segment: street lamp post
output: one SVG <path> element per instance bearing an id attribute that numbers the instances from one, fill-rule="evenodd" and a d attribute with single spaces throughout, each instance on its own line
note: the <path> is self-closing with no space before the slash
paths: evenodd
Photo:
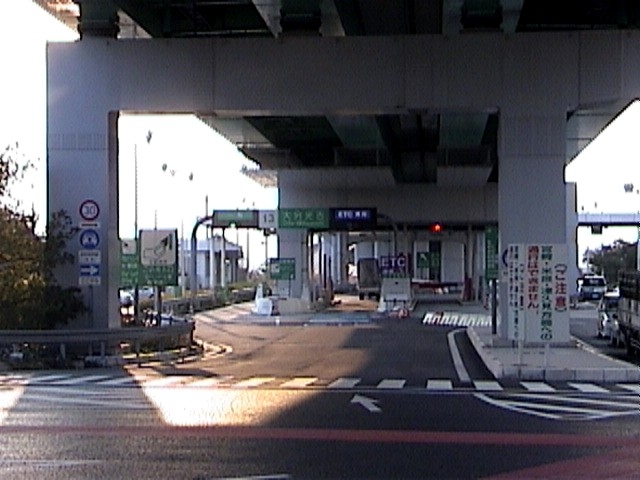
<path id="1" fill-rule="evenodd" d="M 635 213 L 636 217 L 636 269 L 640 271 L 640 217 L 640 208 L 638 208 Z M 640 202 L 640 189 L 634 189 L 634 183 L 625 183 L 624 186 L 624 191 L 627 193 L 634 193 L 635 192 Z"/>
<path id="2" fill-rule="evenodd" d="M 134 288 L 134 318 L 137 322 L 139 307 L 139 271 L 140 267 L 138 239 L 138 208 L 139 206 L 138 199 L 138 145 L 136 141 L 134 144 L 134 242 L 136 246 L 137 264 L 137 273 Z M 148 146 L 150 144 L 153 134 L 149 129 L 145 137 Z"/>
<path id="3" fill-rule="evenodd" d="M 186 267 L 185 262 L 186 254 L 185 256 L 184 235 L 184 219 L 181 219 L 180 248 L 180 258 L 179 263 L 180 269 L 180 279 L 179 283 L 183 290 L 186 286 Z M 162 171 L 166 173 L 167 172 L 170 174 L 171 178 L 176 178 L 177 170 L 172 168 L 170 169 L 168 163 L 163 163 L 161 167 Z M 188 182 L 192 182 L 194 179 L 194 173 L 190 172 L 187 177 Z M 156 228 L 157 226 L 157 209 L 156 211 Z"/>

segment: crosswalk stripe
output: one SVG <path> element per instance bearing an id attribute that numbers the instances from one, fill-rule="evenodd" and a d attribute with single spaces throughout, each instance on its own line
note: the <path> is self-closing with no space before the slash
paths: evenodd
<path id="1" fill-rule="evenodd" d="M 305 388 L 314 385 L 322 387 L 325 381 L 319 381 L 319 377 L 305 376 L 284 378 L 270 377 L 254 377 L 238 380 L 236 384 L 231 383 L 232 376 L 223 376 L 209 377 L 182 375 L 158 376 L 137 376 L 103 375 L 99 374 L 80 376 L 72 373 L 68 374 L 35 375 L 29 374 L 16 375 L 12 374 L 0 375 L 0 384 L 46 385 L 65 387 L 85 384 L 108 387 L 115 386 L 128 386 L 138 384 L 144 387 L 175 387 L 180 386 L 208 388 L 224 385 L 240 388 L 258 387 L 271 382 L 279 388 Z M 623 383 L 602 385 L 592 382 L 562 382 L 566 387 L 561 388 L 555 387 L 544 381 L 523 381 L 518 384 L 529 393 L 556 393 L 569 388 L 585 394 L 605 394 L 610 393 L 617 388 L 640 395 L 640 383 Z M 359 377 L 339 377 L 323 387 L 329 389 L 375 388 L 382 390 L 399 390 L 407 388 L 407 380 L 400 378 L 383 378 L 376 384 L 363 385 Z M 495 392 L 506 391 L 504 386 L 496 380 L 472 380 L 474 389 L 480 392 Z M 426 379 L 425 388 L 431 391 L 447 391 L 455 389 L 451 379 Z M 283 383 L 276 384 L 276 380 Z"/>
<path id="2" fill-rule="evenodd" d="M 95 382 L 97 380 L 105 380 L 112 377 L 105 375 L 91 375 L 89 376 L 85 376 L 68 378 L 63 380 L 50 381 L 49 383 L 54 383 L 57 385 L 75 385 L 85 383 Z"/>
<path id="3" fill-rule="evenodd" d="M 403 388 L 406 382 L 406 380 L 400 379 L 383 379 L 377 386 L 377 388 L 382 389 L 399 389 Z"/>
<path id="4" fill-rule="evenodd" d="M 317 377 L 297 377 L 293 379 L 283 383 L 281 386 L 285 388 L 302 388 L 307 386 L 311 384 L 317 380 Z"/>
<path id="5" fill-rule="evenodd" d="M 452 390 L 453 386 L 451 381 L 449 380 L 428 380 L 427 383 L 427 387 L 425 387 L 429 390 Z"/>
<path id="6" fill-rule="evenodd" d="M 145 388 L 150 387 L 152 388 L 168 386 L 175 383 L 180 383 L 184 381 L 186 377 L 180 376 L 168 376 L 149 380 L 142 383 Z"/>
<path id="7" fill-rule="evenodd" d="M 327 388 L 352 388 L 356 386 L 360 382 L 361 378 L 339 378 L 327 386 Z"/>
<path id="8" fill-rule="evenodd" d="M 640 394 L 640 385 L 638 384 L 616 384 L 617 387 L 624 389 L 633 393 L 635 393 Z"/>
<path id="9" fill-rule="evenodd" d="M 521 385 L 526 389 L 531 392 L 554 392 L 556 391 L 553 387 L 546 383 L 542 382 L 520 382 Z"/>
<path id="10" fill-rule="evenodd" d="M 120 378 L 114 378 L 112 379 L 99 382 L 100 385 L 113 386 L 122 385 L 131 383 L 135 383 L 140 380 L 142 380 L 142 379 L 134 377 L 122 377 Z"/>
<path id="11" fill-rule="evenodd" d="M 249 388 L 256 387 L 275 380 L 275 377 L 254 377 L 238 382 L 233 387 L 240 388 Z"/>
<path id="12" fill-rule="evenodd" d="M 578 390 L 585 393 L 607 393 L 610 392 L 606 389 L 597 385 L 588 383 L 568 383 L 569 386 Z"/>
<path id="13" fill-rule="evenodd" d="M 203 378 L 190 383 L 189 382 L 189 387 L 204 388 L 214 386 L 220 384 L 223 380 L 220 378 Z"/>
<path id="14" fill-rule="evenodd" d="M 477 390 L 486 391 L 502 391 L 503 387 L 496 381 L 473 381 L 474 385 Z"/>
<path id="15" fill-rule="evenodd" d="M 46 375 L 33 377 L 29 379 L 29 383 L 46 383 L 48 382 L 71 378 L 69 374 L 56 374 L 54 375 Z"/>

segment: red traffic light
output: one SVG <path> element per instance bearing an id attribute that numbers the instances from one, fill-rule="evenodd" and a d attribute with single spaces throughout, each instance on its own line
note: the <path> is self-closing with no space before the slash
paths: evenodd
<path id="1" fill-rule="evenodd" d="M 431 232 L 436 233 L 440 233 L 442 230 L 442 225 L 438 223 L 434 223 L 436 224 L 431 225 L 430 230 Z"/>

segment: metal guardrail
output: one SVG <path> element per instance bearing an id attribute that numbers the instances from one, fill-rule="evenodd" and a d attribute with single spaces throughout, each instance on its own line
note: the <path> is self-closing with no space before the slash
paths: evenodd
<path id="1" fill-rule="evenodd" d="M 137 341 L 141 342 L 152 341 L 160 338 L 173 337 L 192 334 L 195 328 L 194 322 L 184 320 L 180 321 L 175 319 L 172 324 L 153 327 L 127 327 L 110 329 L 92 330 L 49 330 L 45 331 L 35 330 L 4 330 L 0 332 L 0 344 L 22 344 L 26 343 L 45 344 L 54 343 L 58 344 L 97 343 L 105 342 L 109 344 L 128 342 L 133 343 Z"/>
<path id="2" fill-rule="evenodd" d="M 27 351 L 34 346 L 44 346 L 57 348 L 57 357 L 64 363 L 67 359 L 67 347 L 75 347 L 76 351 L 84 351 L 85 362 L 91 359 L 91 364 L 106 366 L 110 364 L 109 357 L 114 360 L 113 354 L 122 354 L 121 345 L 128 344 L 135 355 L 137 363 L 142 364 L 141 352 L 144 345 L 155 344 L 159 353 L 163 351 L 165 346 L 187 350 L 191 349 L 194 343 L 193 335 L 195 328 L 195 323 L 191 320 L 163 315 L 160 325 L 147 327 L 128 327 L 94 330 L 85 329 L 69 330 L 6 330 L 0 332 L 0 345 L 8 347 L 5 351 L 11 350 L 14 355 L 25 347 Z M 20 353 L 18 359 L 22 359 L 24 355 Z M 12 353 L 7 357 L 12 360 Z"/>

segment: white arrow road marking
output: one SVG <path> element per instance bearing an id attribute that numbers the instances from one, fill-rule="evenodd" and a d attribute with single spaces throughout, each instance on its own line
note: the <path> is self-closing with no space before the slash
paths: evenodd
<path id="1" fill-rule="evenodd" d="M 382 410 L 376 405 L 377 400 L 360 395 L 356 394 L 351 400 L 350 403 L 360 404 L 370 412 L 373 413 L 378 413 Z"/>

